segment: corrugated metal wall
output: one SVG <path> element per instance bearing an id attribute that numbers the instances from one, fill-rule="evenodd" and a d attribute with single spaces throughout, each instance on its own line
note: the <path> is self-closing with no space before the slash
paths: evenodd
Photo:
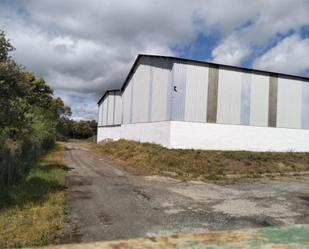
<path id="1" fill-rule="evenodd" d="M 301 105 L 302 97 L 301 99 L 302 82 L 298 82 L 294 80 L 282 78 L 278 78 L 278 82 L 277 113 L 277 127 L 294 128 L 301 128 Z"/>
<path id="2" fill-rule="evenodd" d="M 149 117 L 149 121 L 153 122 L 162 121 L 170 120 L 169 111 L 171 103 L 171 94 L 170 96 L 171 90 L 171 64 L 170 60 L 164 59 L 159 59 L 157 60 L 151 60 L 150 77 L 150 94 Z"/>
<path id="3" fill-rule="evenodd" d="M 120 125 L 122 121 L 122 102 L 121 95 L 120 91 L 111 91 L 106 94 L 106 95 L 102 101 L 99 106 L 99 114 L 98 125 L 101 126 L 107 126 Z"/>
<path id="4" fill-rule="evenodd" d="M 116 125 L 120 125 L 122 122 L 122 100 L 120 91 L 116 93 L 115 94 L 115 99 L 114 120 L 114 124 Z"/>
<path id="5" fill-rule="evenodd" d="M 149 113 L 150 91 L 150 67 L 151 67 L 149 62 L 150 58 L 146 57 L 147 58 L 142 58 L 139 64 L 133 77 L 134 82 L 133 86 L 133 90 L 132 113 L 132 123 L 143 122 L 148 122 Z"/>
<path id="6" fill-rule="evenodd" d="M 268 126 L 268 114 L 269 80 L 269 76 L 254 73 L 251 77 L 251 88 L 250 109 L 250 125 L 259 126 Z"/>
<path id="7" fill-rule="evenodd" d="M 307 82 L 302 82 L 302 102 L 301 119 L 301 127 L 304 129 L 309 129 L 309 83 Z"/>
<path id="8" fill-rule="evenodd" d="M 169 113 L 171 102 L 171 61 L 168 59 L 158 59 L 152 60 L 152 58 L 142 58 L 137 67 L 132 77 L 129 81 L 122 93 L 122 107 L 123 111 L 122 118 L 124 124 L 146 122 L 153 122 L 170 120 Z"/>
<path id="9" fill-rule="evenodd" d="M 204 66 L 196 65 L 192 65 L 188 64 L 187 67 L 185 99 L 185 115 L 184 120 L 187 121 L 206 122 L 207 114 L 207 104 L 208 86 L 209 68 Z"/>
<path id="10" fill-rule="evenodd" d="M 218 97 L 217 116 L 217 122 L 225 124 L 240 124 L 241 97 L 242 75 L 240 72 L 232 70 L 220 68 L 219 71 Z"/>
<path id="11" fill-rule="evenodd" d="M 103 116 L 102 118 L 103 114 L 103 108 L 102 101 L 99 106 L 98 115 L 98 126 L 102 126 L 103 125 L 103 121 L 102 123 L 103 120 Z"/>
<path id="12" fill-rule="evenodd" d="M 134 73 L 122 93 L 109 93 L 99 106 L 99 125 L 106 125 L 125 124 L 143 122 L 153 122 L 171 120 L 197 122 L 210 122 L 214 123 L 293 128 L 302 128 L 309 129 L 309 83 L 288 77 L 279 77 L 275 74 L 256 72 L 249 72 L 239 69 L 232 69 L 225 66 L 218 66 L 192 62 L 184 62 L 179 60 L 155 57 L 142 57 Z"/>
<path id="13" fill-rule="evenodd" d="M 122 122 L 123 124 L 127 124 L 131 123 L 131 106 L 132 88 L 134 84 L 133 81 L 132 77 L 128 82 L 127 86 L 126 87 L 122 93 Z"/>
<path id="14" fill-rule="evenodd" d="M 108 100 L 106 97 L 103 101 L 103 116 L 102 125 L 105 126 L 107 125 L 108 115 Z"/>
<path id="15" fill-rule="evenodd" d="M 187 64 L 179 61 L 179 62 L 175 61 L 173 65 L 172 74 L 172 105 L 171 116 L 171 120 L 179 121 L 183 121 L 185 116 L 185 106 L 186 90 Z"/>

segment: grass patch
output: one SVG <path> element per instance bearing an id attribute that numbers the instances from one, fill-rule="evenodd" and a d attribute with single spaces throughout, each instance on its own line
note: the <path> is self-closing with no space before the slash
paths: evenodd
<path id="1" fill-rule="evenodd" d="M 142 143 L 124 140 L 118 140 L 99 144 L 91 143 L 83 143 L 83 146 L 87 146 L 96 153 L 106 155 L 112 159 L 124 162 L 131 166 L 137 171 L 144 174 L 162 174 L 166 175 L 166 171 L 176 173 L 178 177 L 187 179 L 212 180 L 218 180 L 223 178 L 227 175 L 242 174 L 248 177 L 258 177 L 266 173 L 282 173 L 300 171 L 305 171 L 309 170 L 309 153 L 295 153 L 289 152 L 285 153 L 275 152 L 258 152 L 236 151 L 216 151 L 196 150 L 168 149 L 156 144 L 146 143 Z"/>
<path id="2" fill-rule="evenodd" d="M 59 238 L 63 229 L 65 213 L 65 177 L 67 174 L 67 168 L 64 163 L 64 146 L 57 143 L 56 148 L 42 158 L 31 170 L 24 180 L 14 186 L 0 186 L 0 248 L 20 247 L 31 246 L 41 246 L 53 243 L 58 243 Z"/>

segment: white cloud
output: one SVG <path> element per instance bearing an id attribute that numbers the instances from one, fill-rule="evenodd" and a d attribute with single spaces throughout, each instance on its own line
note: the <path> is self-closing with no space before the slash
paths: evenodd
<path id="1" fill-rule="evenodd" d="M 295 34 L 284 39 L 260 57 L 261 58 L 256 59 L 253 65 L 257 68 L 283 72 L 287 73 L 296 74 L 302 74 L 309 70 L 309 38 L 302 39 L 299 35 Z"/>
<path id="2" fill-rule="evenodd" d="M 229 4 L 225 5 L 225 9 L 232 13 L 226 13 L 226 17 L 223 19 L 232 18 L 230 26 L 227 19 L 226 22 L 227 24 L 223 27 L 226 32 L 221 41 L 213 51 L 212 55 L 212 59 L 216 61 L 239 64 L 249 55 L 251 50 L 262 50 L 268 46 L 269 42 L 278 39 L 278 36 L 283 36 L 291 32 L 299 32 L 300 28 L 309 24 L 309 2 L 305 0 L 301 0 L 297 1 L 297 5 L 294 0 L 275 0 L 271 1 L 250 1 L 250 5 L 247 1 L 238 1 L 238 4 L 233 1 Z M 239 15 L 239 19 L 235 16 L 233 15 Z"/>
<path id="3" fill-rule="evenodd" d="M 242 44 L 240 40 L 235 36 L 230 36 L 225 40 L 220 44 L 220 45 L 215 48 L 212 52 L 213 61 L 216 62 L 226 64 L 237 65 L 241 64 L 242 60 L 247 57 L 250 53 L 250 49 L 245 45 L 247 44 Z"/>

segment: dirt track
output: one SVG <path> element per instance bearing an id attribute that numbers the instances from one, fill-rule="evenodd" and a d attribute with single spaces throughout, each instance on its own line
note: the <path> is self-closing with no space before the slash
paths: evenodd
<path id="1" fill-rule="evenodd" d="M 242 183 L 225 186 L 207 183 L 195 182 L 183 182 L 169 178 L 156 176 L 150 177 L 138 176 L 126 171 L 120 166 L 98 157 L 89 151 L 78 147 L 74 144 L 66 144 L 66 151 L 67 164 L 71 168 L 70 175 L 67 180 L 69 198 L 68 221 L 65 227 L 63 242 L 73 242 L 111 240 L 123 239 L 174 233 L 182 233 L 215 230 L 220 230 L 277 225 L 309 223 L 309 177 L 274 180 L 267 180 L 251 183 Z"/>

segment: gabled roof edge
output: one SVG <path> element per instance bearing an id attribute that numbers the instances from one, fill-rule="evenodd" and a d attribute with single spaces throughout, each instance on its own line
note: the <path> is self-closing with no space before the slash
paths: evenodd
<path id="1" fill-rule="evenodd" d="M 104 99 L 106 95 L 110 92 L 121 92 L 121 89 L 112 89 L 114 90 L 109 90 L 105 91 L 103 95 L 99 100 L 97 103 L 99 106 L 100 104 Z"/>

